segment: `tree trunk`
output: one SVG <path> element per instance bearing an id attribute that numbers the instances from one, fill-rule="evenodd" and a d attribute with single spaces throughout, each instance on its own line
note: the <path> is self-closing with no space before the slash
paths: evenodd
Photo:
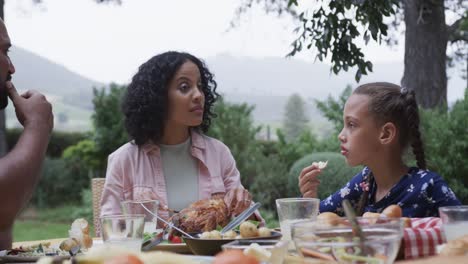
<path id="1" fill-rule="evenodd" d="M 404 15 L 406 28 L 405 38 L 404 74 L 401 82 L 402 86 L 415 91 L 418 104 L 424 108 L 434 108 L 438 106 L 446 106 L 447 102 L 446 52 L 448 39 L 448 35 L 445 20 L 444 0 L 406 0 L 404 3 Z"/>
<path id="2" fill-rule="evenodd" d="M 5 126 L 6 120 L 5 115 L 5 111 L 1 110 L 0 111 L 0 157 L 2 157 L 6 154 L 8 149 L 6 139 L 6 124 Z M 4 0 L 0 0 L 0 18 L 3 19 L 4 19 Z"/>

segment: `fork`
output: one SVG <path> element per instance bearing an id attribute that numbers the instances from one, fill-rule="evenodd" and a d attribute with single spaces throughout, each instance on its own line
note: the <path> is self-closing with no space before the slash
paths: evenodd
<path id="1" fill-rule="evenodd" d="M 150 250 L 162 242 L 167 231 L 168 231 L 170 227 L 168 224 L 163 230 L 162 232 L 158 234 L 142 245 L 142 251 L 148 251 Z"/>

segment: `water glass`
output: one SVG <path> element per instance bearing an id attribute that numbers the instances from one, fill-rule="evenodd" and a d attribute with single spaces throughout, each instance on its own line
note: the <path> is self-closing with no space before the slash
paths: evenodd
<path id="1" fill-rule="evenodd" d="M 443 228 L 443 232 L 447 241 L 454 240 L 464 235 L 468 235 L 468 205 L 464 205 L 460 206 L 447 206 L 439 208 L 439 214 L 441 218 L 443 223 L 442 228 Z"/>
<path id="2" fill-rule="evenodd" d="M 144 233 L 152 234 L 158 231 L 157 228 L 157 217 L 159 204 L 159 200 L 129 200 L 121 202 L 122 210 L 125 215 L 130 214 L 128 215 L 135 214 L 140 214 L 144 215 Z"/>
<path id="3" fill-rule="evenodd" d="M 276 204 L 280 225 L 283 240 L 291 240 L 291 224 L 307 220 L 315 220 L 319 212 L 319 208 L 320 200 L 316 198 L 284 198 L 276 200 Z"/>
<path id="4" fill-rule="evenodd" d="M 101 217 L 102 238 L 104 243 L 110 245 L 115 245 L 120 247 L 129 249 L 133 251 L 141 251 L 141 247 L 143 240 L 144 219 L 144 215 L 110 215 Z"/>

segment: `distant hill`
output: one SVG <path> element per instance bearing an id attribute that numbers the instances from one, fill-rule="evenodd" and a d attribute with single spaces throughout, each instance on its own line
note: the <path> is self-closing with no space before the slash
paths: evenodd
<path id="1" fill-rule="evenodd" d="M 324 127 L 328 127 L 327 122 L 315 108 L 315 99 L 324 100 L 329 94 L 336 98 L 348 84 L 356 86 L 353 72 L 343 73 L 338 76 L 331 74 L 329 66 L 321 63 L 310 63 L 295 59 L 277 58 L 256 58 L 236 57 L 227 55 L 206 58 L 206 63 L 214 74 L 218 85 L 218 92 L 222 94 L 228 102 L 245 102 L 251 105 L 255 105 L 254 118 L 258 124 L 268 124 L 274 128 L 282 126 L 283 110 L 289 96 L 293 93 L 298 93 L 306 100 L 308 113 L 311 124 L 317 130 L 324 131 Z M 18 89 L 36 89 L 46 94 L 53 104 L 57 130 L 90 130 L 90 116 L 92 112 L 92 87 L 101 87 L 105 85 L 75 73 L 60 65 L 40 56 L 18 47 L 13 47 L 11 57 L 16 67 L 17 72 L 13 75 L 13 81 Z M 403 65 L 395 63 L 391 64 L 374 64 L 374 72 L 368 76 L 364 76 L 361 82 L 378 81 L 386 81 L 399 83 L 403 72 Z M 7 126 L 11 127 L 17 125 L 12 107 L 8 107 L 7 114 Z M 453 87 L 464 87 L 465 82 L 459 78 L 452 78 L 449 83 L 449 90 Z"/>
<path id="2" fill-rule="evenodd" d="M 10 54 L 12 60 L 16 68 L 16 72 L 13 76 L 14 84 L 20 89 L 35 89 L 47 94 L 53 95 L 62 99 L 64 103 L 85 109 L 92 110 L 92 87 L 102 87 L 103 84 L 89 79 L 69 70 L 65 67 L 38 55 L 18 47 L 14 47 Z"/>

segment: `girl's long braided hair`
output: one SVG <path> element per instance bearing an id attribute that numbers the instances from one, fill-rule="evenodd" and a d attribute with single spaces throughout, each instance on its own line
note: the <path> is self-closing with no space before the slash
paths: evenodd
<path id="1" fill-rule="evenodd" d="M 422 169 L 426 169 L 426 164 L 424 150 L 419 127 L 420 121 L 418 109 L 414 91 L 410 91 L 395 84 L 383 82 L 376 82 L 361 85 L 354 90 L 353 94 L 366 95 L 370 97 L 369 106 L 369 111 L 374 118 L 376 122 L 383 125 L 388 122 L 392 122 L 397 128 L 399 132 L 399 141 L 404 150 L 411 145 L 418 167 Z M 364 189 L 363 193 L 359 202 L 357 210 L 361 216 L 368 201 L 369 189 Z M 364 176 L 367 186 L 371 187 L 374 181 L 372 173 Z"/>

